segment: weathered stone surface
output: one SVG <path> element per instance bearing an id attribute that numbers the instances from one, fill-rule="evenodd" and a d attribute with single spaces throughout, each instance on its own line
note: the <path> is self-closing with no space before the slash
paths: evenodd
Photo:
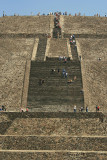
<path id="1" fill-rule="evenodd" d="M 50 41 L 50 45 L 49 52 L 47 56 L 50 57 L 57 57 L 62 56 L 69 57 L 69 55 L 67 45 L 67 39 L 51 39 Z"/>
<path id="2" fill-rule="evenodd" d="M 58 135 L 65 136 L 69 135 L 74 136 L 76 135 L 81 136 L 89 136 L 89 135 L 93 136 L 98 136 L 107 135 L 106 123 L 102 123 L 98 118 L 88 118 L 84 119 L 68 118 L 31 118 L 16 118 L 18 119 L 14 120 L 10 127 L 9 127 L 5 133 L 5 135 L 42 135 L 51 135 L 53 136 Z"/>
<path id="3" fill-rule="evenodd" d="M 49 33 L 52 38 L 52 34 L 54 22 L 53 20 L 54 16 L 29 16 L 22 17 L 17 16 L 13 17 L 8 17 L 0 18 L 0 95 L 0 103 L 5 105 L 9 111 L 18 111 L 22 102 L 22 96 L 24 104 L 26 105 L 27 94 L 23 97 L 23 85 L 24 87 L 24 92 L 27 92 L 26 85 L 28 88 L 28 85 L 24 84 L 24 79 L 26 67 L 26 62 L 31 60 L 32 54 L 37 55 L 33 52 L 35 44 L 34 41 L 38 37 L 37 60 L 44 60 L 48 53 L 52 56 L 64 56 L 64 53 L 67 52 L 69 39 L 61 39 L 61 37 L 70 38 L 70 34 L 75 34 L 78 52 L 81 57 L 83 84 L 85 96 L 85 106 L 88 105 L 89 111 L 95 111 L 96 104 L 100 105 L 100 111 L 107 112 L 106 106 L 107 102 L 106 94 L 107 64 L 106 66 L 107 58 L 106 54 L 107 52 L 107 18 L 101 17 L 85 17 L 61 16 L 60 22 L 61 26 L 61 34 L 60 39 L 50 39 L 47 43 L 47 38 Z M 0 113 L 0 159 L 7 160 L 14 159 L 18 160 L 23 159 L 54 160 L 81 160 L 79 159 L 94 160 L 99 159 L 103 160 L 107 159 L 107 121 L 106 116 L 101 113 L 69 113 L 73 111 L 73 107 L 62 104 L 61 108 L 58 102 L 56 106 L 52 104 L 49 110 L 47 108 L 50 106 L 43 106 L 44 102 L 42 106 L 36 105 L 38 113 Z M 52 88 L 53 83 L 52 79 L 48 80 L 50 75 L 49 70 L 58 63 L 56 62 L 58 61 L 47 58 L 48 63 L 45 62 L 44 68 L 40 67 L 42 63 L 38 63 L 34 71 L 37 75 L 33 83 L 38 82 L 38 77 L 42 75 L 35 71 L 38 67 L 38 71 L 42 69 L 41 74 L 46 70 L 47 76 L 47 82 L 48 90 L 44 89 L 39 91 L 34 91 L 40 94 L 45 91 L 45 98 L 46 94 L 53 95 Z M 62 86 L 59 91 L 59 82 L 57 78 L 54 82 L 58 89 L 53 88 L 55 96 L 60 96 L 56 98 L 62 98 L 66 92 L 60 92 L 65 90 L 64 81 L 60 82 Z M 73 74 L 81 75 L 77 67 L 76 74 L 72 65 L 68 65 L 72 79 Z M 52 61 L 56 63 L 49 68 L 47 70 L 45 65 L 49 65 Z M 74 55 L 76 54 L 76 61 L 71 63 L 77 63 L 78 55 L 76 51 L 74 54 L 71 47 L 71 51 Z M 46 110 L 50 113 L 42 113 L 43 110 Z M 73 89 L 68 94 L 74 94 Z M 43 95 L 42 100 L 46 100 Z M 102 58 L 99 62 L 98 58 Z M 80 111 L 78 107 L 76 111 Z M 58 112 L 60 111 L 66 112 L 67 113 Z M 30 75 L 27 72 L 27 77 Z M 46 49 L 46 42 L 47 44 L 47 50 Z"/>
<path id="4" fill-rule="evenodd" d="M 32 55 L 34 39 L 33 38 L 29 39 L 19 38 L 8 38 L 4 39 L 0 38 L 0 101 L 1 105 L 5 105 L 7 109 L 7 110 L 12 111 L 10 110 L 15 110 L 19 111 L 21 106 L 21 100 L 23 88 L 23 84 L 25 71 L 26 61 L 31 59 L 31 55 Z"/>
<path id="5" fill-rule="evenodd" d="M 2 149 L 5 150 L 70 150 L 91 151 L 107 151 L 107 144 L 106 137 L 79 137 L 55 136 L 7 136 L 3 136 L 3 140 Z"/>
<path id="6" fill-rule="evenodd" d="M 91 39 L 87 38 L 85 39 L 77 39 L 77 46 L 79 57 L 80 55 L 82 60 L 81 63 L 82 71 L 83 85 L 84 93 L 85 105 L 88 105 L 90 111 L 95 111 L 95 106 L 98 105 L 100 106 L 100 111 L 105 112 L 107 112 L 107 97 L 106 99 L 107 91 L 107 70 L 107 55 L 106 57 L 107 49 L 106 45 L 107 43 L 107 39 Z M 101 60 L 97 59 L 100 58 L 101 58 Z"/>
<path id="7" fill-rule="evenodd" d="M 52 26 L 54 26 L 49 24 L 52 24 L 52 19 L 53 21 L 54 16 L 18 16 L 12 17 L 14 16 L 8 17 L 9 16 L 2 18 L 0 18 L 0 33 L 14 33 L 16 34 L 21 33 L 25 33 L 29 34 L 34 33 L 32 34 L 39 33 L 43 33 L 41 34 L 46 33 L 44 34 L 48 33 L 51 33 L 51 30 Z M 51 28 L 49 27 L 51 26 Z"/>
<path id="8" fill-rule="evenodd" d="M 98 153 L 96 152 L 92 153 L 82 152 L 78 153 L 78 152 L 73 153 L 71 150 L 71 152 L 67 151 L 69 152 L 47 152 L 49 151 L 45 152 L 34 152 L 26 151 L 28 152 L 23 152 L 17 151 L 19 152 L 0 152 L 0 155 L 1 159 L 6 160 L 10 160 L 14 159 L 15 160 L 32 160 L 30 159 L 35 160 L 81 160 L 79 159 L 86 160 L 97 160 L 95 159 L 102 160 L 106 160 L 107 156 L 107 153 Z"/>
<path id="9" fill-rule="evenodd" d="M 105 17 L 93 17 L 89 16 L 91 17 L 85 16 L 64 16 L 64 27 L 62 28 L 64 32 L 64 33 L 69 34 L 67 33 L 72 34 L 106 34 L 107 36 L 107 18 Z"/>

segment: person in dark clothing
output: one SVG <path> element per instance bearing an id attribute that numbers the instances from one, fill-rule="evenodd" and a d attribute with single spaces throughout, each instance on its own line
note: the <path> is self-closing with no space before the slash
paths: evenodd
<path id="1" fill-rule="evenodd" d="M 81 112 L 83 112 L 83 107 L 81 107 Z"/>
<path id="2" fill-rule="evenodd" d="M 86 112 L 88 112 L 88 106 L 86 106 Z"/>
<path id="3" fill-rule="evenodd" d="M 52 75 L 55 71 L 55 69 L 51 69 L 51 70 Z"/>
<path id="4" fill-rule="evenodd" d="M 5 107 L 2 105 L 2 109 L 3 111 Z"/>
<path id="5" fill-rule="evenodd" d="M 4 105 L 2 105 L 2 111 L 6 111 L 6 109 Z"/>
<path id="6" fill-rule="evenodd" d="M 73 34 L 72 38 L 75 39 L 75 35 Z"/>
<path id="7" fill-rule="evenodd" d="M 39 79 L 39 85 L 42 85 L 44 83 L 44 79 Z"/>

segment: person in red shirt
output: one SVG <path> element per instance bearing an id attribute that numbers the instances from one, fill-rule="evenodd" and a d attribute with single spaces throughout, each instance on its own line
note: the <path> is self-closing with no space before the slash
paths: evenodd
<path id="1" fill-rule="evenodd" d="M 97 111 L 99 111 L 99 105 L 97 108 Z"/>

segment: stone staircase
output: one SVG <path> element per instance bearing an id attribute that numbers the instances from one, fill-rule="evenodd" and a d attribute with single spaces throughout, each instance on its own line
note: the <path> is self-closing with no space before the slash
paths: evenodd
<path id="1" fill-rule="evenodd" d="M 40 37 L 39 40 L 39 42 L 36 56 L 36 61 L 44 61 L 45 53 L 46 49 L 47 39 L 45 35 L 44 37 Z"/>
<path id="2" fill-rule="evenodd" d="M 58 16 L 57 13 L 54 19 L 54 23 L 53 34 L 53 38 L 61 38 L 61 29 L 59 21 L 60 21 L 60 16 Z"/>
<path id="3" fill-rule="evenodd" d="M 77 60 L 78 59 L 77 46 L 74 44 L 72 44 L 71 47 L 71 51 L 73 60 Z"/>
<path id="4" fill-rule="evenodd" d="M 101 113 L 63 113 L 51 113 L 53 112 L 47 113 L 42 112 L 40 113 L 18 113 L 12 112 L 14 113 L 1 113 L 1 119 L 3 115 L 7 117 L 7 122 L 12 122 L 8 126 L 4 125 L 5 132 L 0 130 L 0 156 L 1 160 L 9 160 L 13 158 L 18 160 L 22 159 L 26 159 L 28 160 L 32 159 L 49 160 L 49 159 L 56 160 L 54 159 L 62 160 L 66 159 L 70 160 L 74 160 L 81 159 L 86 160 L 99 159 L 107 159 L 107 141 L 106 116 Z M 0 121 L 0 126 L 4 122 Z"/>
<path id="5" fill-rule="evenodd" d="M 81 73 L 80 62 L 78 61 L 70 61 L 70 60 L 65 63 L 63 62 L 65 61 L 59 61 L 59 59 L 55 58 L 47 58 L 49 59 L 45 62 L 31 62 L 30 80 L 29 84 L 28 101 L 28 105 L 27 105 L 29 109 L 34 109 L 31 111 L 36 111 L 40 110 L 41 107 L 45 106 L 47 109 L 44 111 L 48 111 L 48 109 L 54 105 L 56 105 L 57 110 L 59 105 L 61 110 L 61 106 L 60 105 L 69 105 L 69 109 L 73 111 L 73 107 L 75 103 L 78 107 L 78 111 L 81 107 L 82 106 L 84 106 L 84 98 L 82 90 L 82 80 Z M 69 75 L 65 78 L 62 74 L 64 68 L 68 74 Z M 40 85 L 39 84 L 39 79 L 44 79 L 44 84 Z M 68 83 L 69 79 L 70 81 L 72 78 L 73 82 L 72 83 Z M 55 72 L 52 73 L 51 69 L 55 69 Z M 73 80 L 76 75 L 77 80 Z M 59 68 L 59 72 L 58 74 L 58 70 Z M 55 108 L 54 112 L 56 110 Z"/>
<path id="6" fill-rule="evenodd" d="M 61 29 L 59 28 L 54 28 L 53 31 L 53 38 L 56 38 L 61 37 Z"/>

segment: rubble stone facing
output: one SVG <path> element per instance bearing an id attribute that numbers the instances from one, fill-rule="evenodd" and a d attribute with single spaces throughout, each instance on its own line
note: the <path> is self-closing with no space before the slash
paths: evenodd
<path id="1" fill-rule="evenodd" d="M 17 151 L 19 152 L 0 152 L 0 157 L 4 160 L 12 160 L 10 159 L 18 160 L 22 160 L 20 159 L 27 160 L 25 159 L 29 160 L 33 159 L 32 160 L 38 159 L 39 160 L 81 160 L 79 159 L 86 160 L 97 160 L 95 159 L 101 160 L 105 160 L 107 156 L 107 154 L 105 153 L 99 153 L 93 152 L 95 153 L 91 153 L 79 152 L 81 153 L 75 152 L 76 153 L 69 152 L 63 153 L 65 152 L 51 152 L 53 153 L 47 152 L 34 152 L 26 151 L 28 152 L 23 152 Z"/>
<path id="2" fill-rule="evenodd" d="M 101 39 L 79 38 L 75 41 L 77 41 L 77 47 L 79 56 L 81 56 L 81 62 L 82 74 L 83 84 L 84 94 L 85 106 L 88 105 L 90 109 L 88 110 L 93 111 L 95 111 L 95 106 L 98 105 L 100 106 L 100 111 L 105 112 L 107 112 L 107 107 L 106 109 L 107 104 L 107 100 L 106 96 L 107 90 L 106 83 L 107 85 L 107 55 L 106 57 L 107 49 L 106 45 L 107 43 L 107 39 Z M 98 60 L 98 58 L 101 58 L 101 60 Z"/>
<path id="3" fill-rule="evenodd" d="M 29 39 L 19 38 L 6 38 L 4 39 L 0 38 L 0 76 L 0 101 L 1 105 L 5 105 L 9 111 L 14 110 L 20 111 L 19 109 L 21 106 L 21 100 L 23 88 L 24 75 L 25 73 L 26 60 L 30 60 L 32 55 L 34 39 L 33 38 Z"/>
<path id="4" fill-rule="evenodd" d="M 101 113 L 75 113 L 77 114 L 71 113 L 67 113 L 62 112 L 56 113 L 51 112 L 49 113 L 44 112 L 44 113 L 40 112 L 34 113 L 25 113 L 27 112 L 22 113 L 18 113 L 12 112 L 13 113 L 7 112 L 9 113 L 1 113 L 0 118 L 1 116 L 0 130 L 0 134 L 11 135 L 56 135 L 71 135 L 73 136 L 78 135 L 90 136 L 88 135 L 97 136 L 106 136 L 107 134 L 106 116 Z M 6 120 L 4 120 L 4 117 L 6 117 Z"/>
<path id="5" fill-rule="evenodd" d="M 34 33 L 32 34 L 38 33 L 42 33 L 40 34 L 46 33 L 44 34 L 51 33 L 51 27 L 53 26 L 52 21 L 54 18 L 54 16 L 14 16 L 16 17 L 11 16 L 7 17 L 9 16 L 1 18 L 0 19 L 0 33 L 6 33 L 4 34 L 9 33 L 7 34 L 12 33 L 10 34 L 14 33 L 16 34 L 21 33 L 25 33 L 29 34 Z"/>
<path id="6" fill-rule="evenodd" d="M 90 17 L 86 16 L 64 16 L 64 27 L 62 28 L 64 33 L 69 34 L 89 34 L 93 35 L 91 34 L 96 34 L 98 35 L 103 34 L 107 35 L 107 18 L 105 17 L 94 17 L 88 16 Z"/>
<path id="7" fill-rule="evenodd" d="M 50 40 L 50 46 L 49 51 L 47 56 L 50 57 L 57 57 L 62 56 L 69 57 L 69 55 L 67 45 L 67 39 L 54 39 L 56 38 Z"/>
<path id="8" fill-rule="evenodd" d="M 8 160 L 13 158 L 18 160 L 19 158 L 31 160 L 29 159 L 57 159 L 61 160 L 65 158 L 66 159 L 70 159 L 76 160 L 81 158 L 85 160 L 88 158 L 89 160 L 98 158 L 99 159 L 106 159 L 107 153 L 107 147 L 106 149 L 107 144 L 106 137 L 107 133 L 106 128 L 106 115 L 99 113 L 62 113 L 64 112 L 56 113 L 33 113 L 26 112 L 20 113 L 16 112 L 10 113 L 11 112 L 5 113 L 5 112 L 0 114 L 0 134 L 2 134 L 0 137 L 0 157 L 3 159 Z M 7 121 L 8 125 L 6 123 Z M 1 129 L 4 128 L 4 130 Z"/>
<path id="9" fill-rule="evenodd" d="M 57 136 L 38 136 L 20 136 L 16 135 L 18 136 L 3 136 L 2 141 L 2 150 L 71 150 L 90 151 L 107 151 L 107 144 L 106 137 L 75 137 Z"/>
<path id="10" fill-rule="evenodd" d="M 48 118 L 50 119 L 44 118 L 23 118 L 16 118 L 12 123 L 10 127 L 9 127 L 5 133 L 5 135 L 42 135 L 47 135 L 56 136 L 54 135 L 73 136 L 77 135 L 80 136 L 90 136 L 88 135 L 95 136 L 106 136 L 107 134 L 106 124 L 101 122 L 98 118 L 93 119 L 93 118 L 82 119 L 70 118 Z"/>

